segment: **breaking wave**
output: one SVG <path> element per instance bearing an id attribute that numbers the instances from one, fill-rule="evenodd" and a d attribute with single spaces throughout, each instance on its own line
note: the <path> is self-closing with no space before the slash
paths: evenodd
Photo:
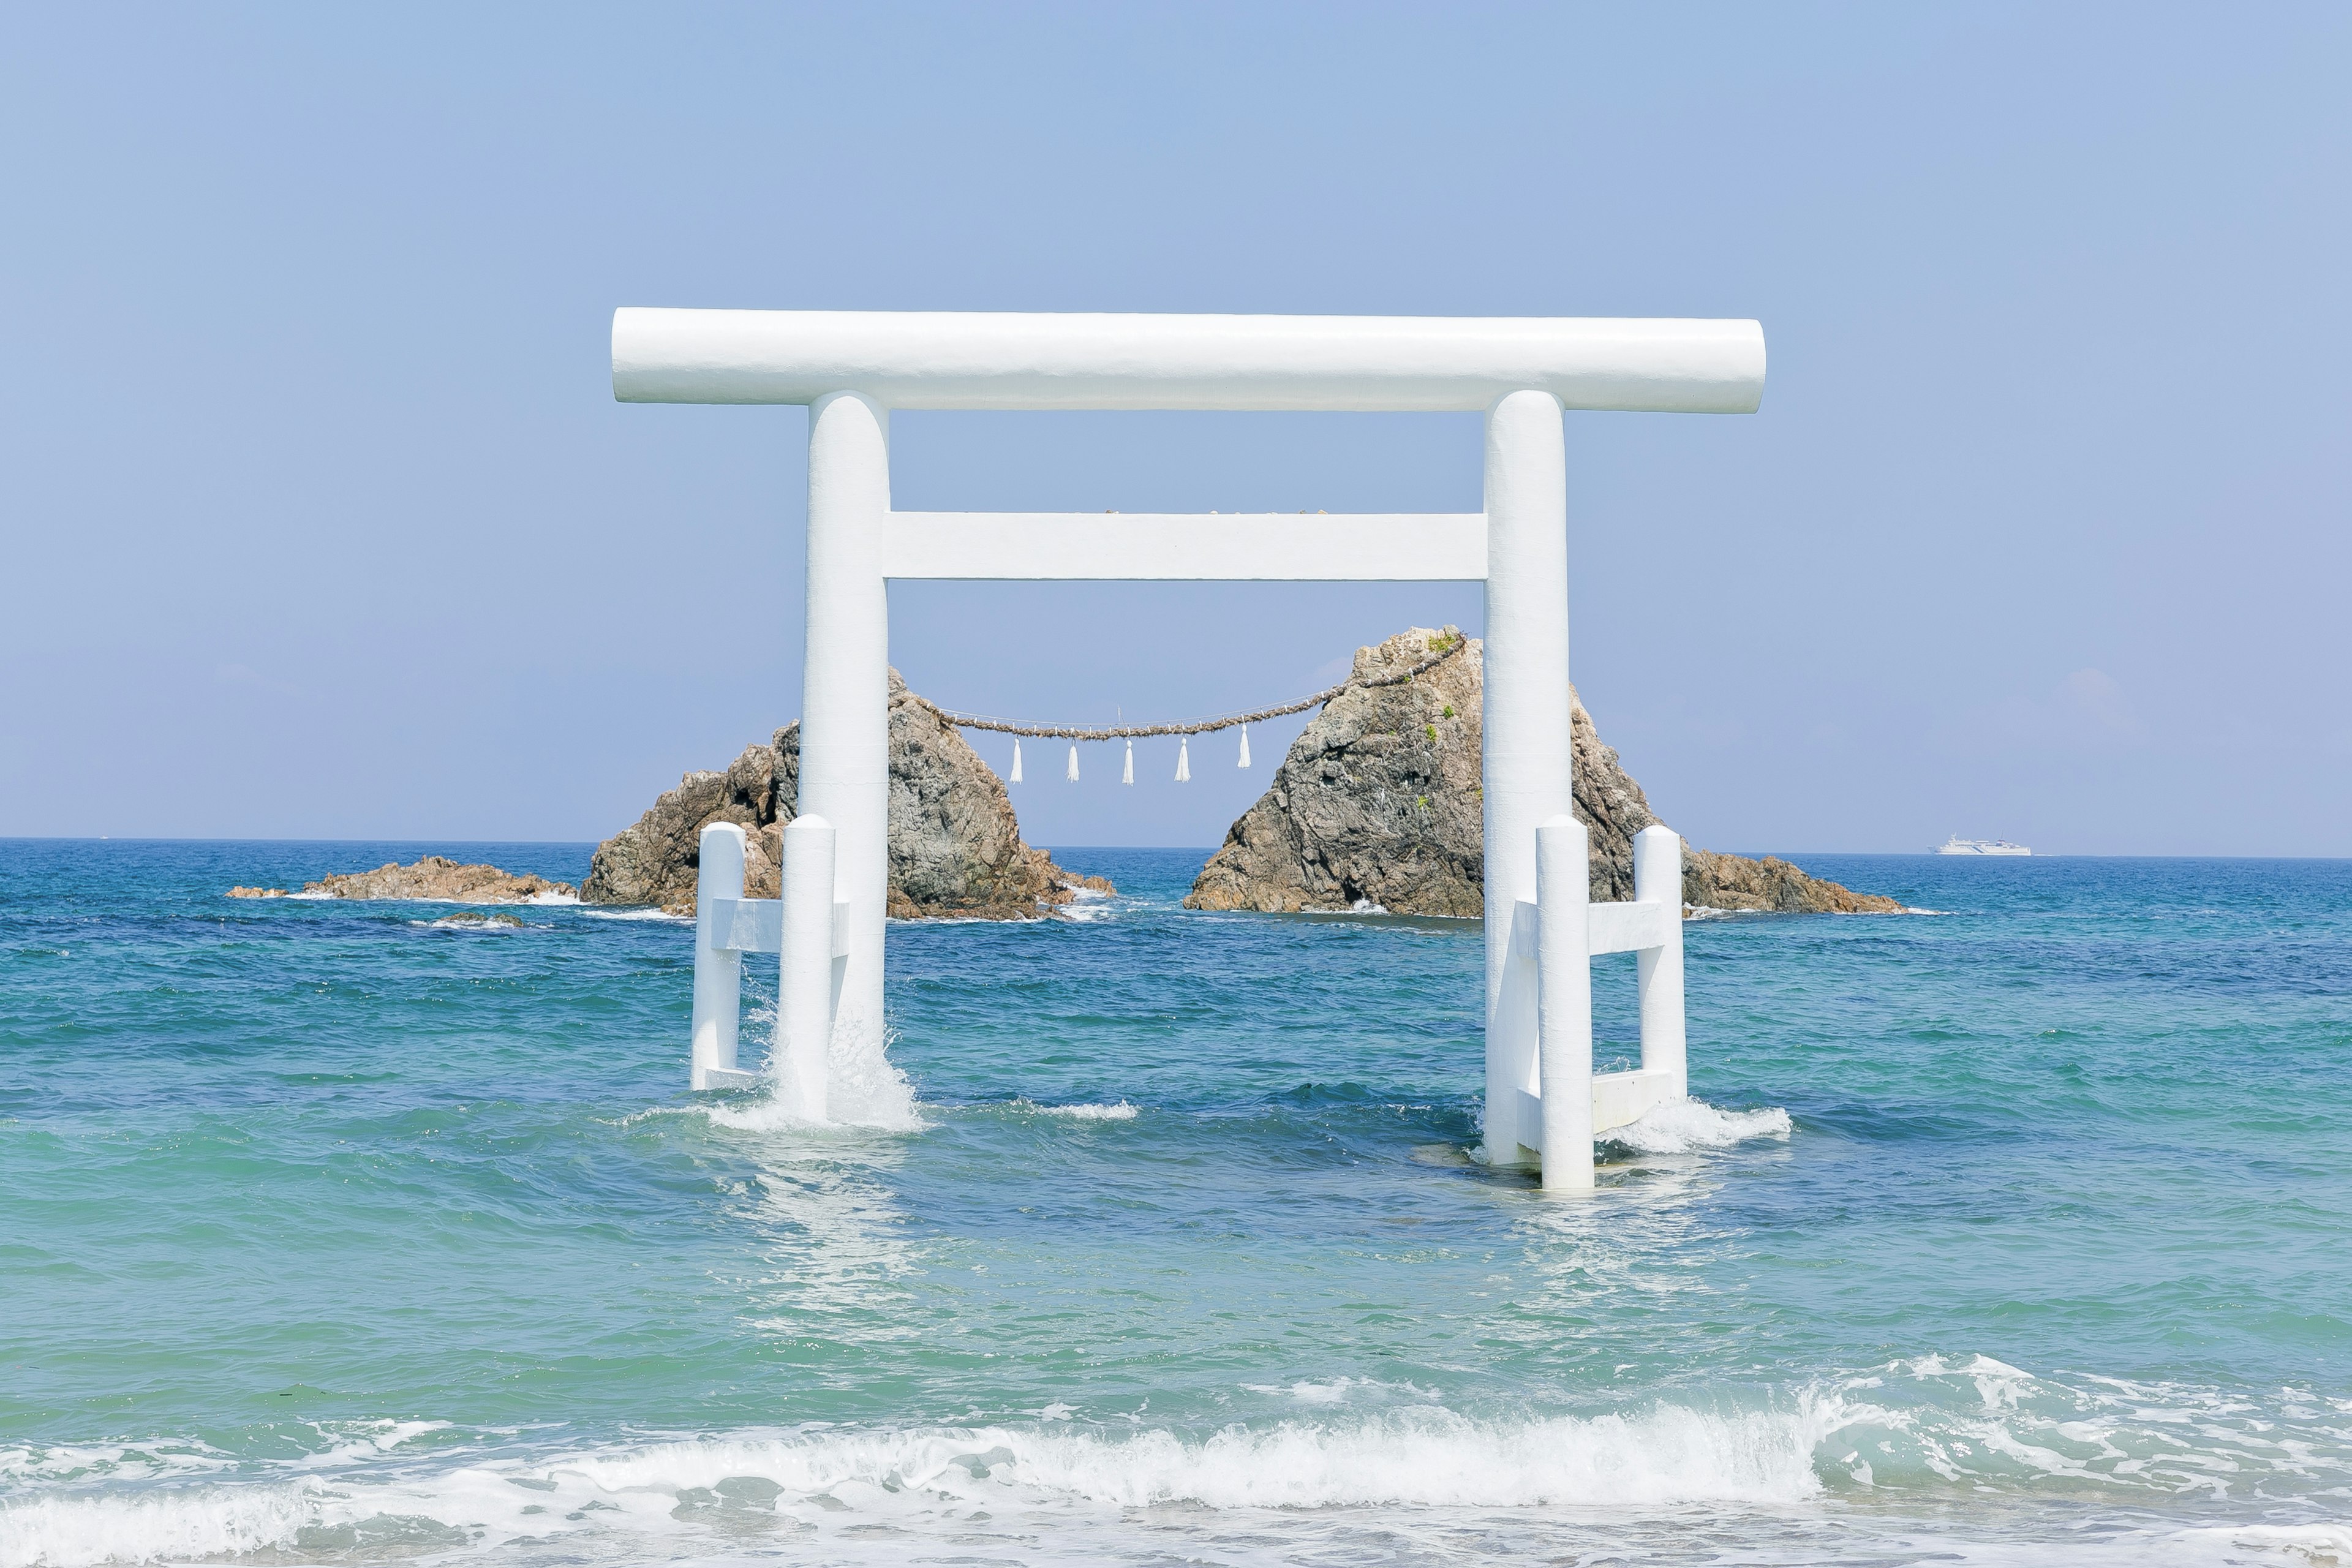
<path id="1" fill-rule="evenodd" d="M 773 1075 L 765 1076 L 755 1093 L 691 1107 L 716 1125 L 750 1131 L 822 1131 L 827 1128 L 869 1131 L 907 1132 L 927 1131 L 932 1124 L 919 1113 L 910 1081 L 888 1058 L 889 1033 L 837 1028 L 831 1042 L 827 1073 L 827 1121 L 814 1124 L 796 1115 L 779 1099 Z M 763 1069 L 772 1049 L 776 1018 L 773 1005 L 746 1009 L 738 1058 L 743 1065 Z"/>
<path id="2" fill-rule="evenodd" d="M 1066 904 L 1048 906 L 1048 919 L 1084 923 L 1104 921 L 1117 918 L 1118 902 L 1111 896 L 1095 889 L 1074 889 L 1074 899 Z"/>
<path id="3" fill-rule="evenodd" d="M 467 913 L 451 915 L 430 921 L 411 921 L 410 924 L 421 929 L 455 931 L 487 932 L 510 932 L 525 929 L 526 922 L 512 915 L 500 913 L 482 914 Z"/>
<path id="4" fill-rule="evenodd" d="M 1666 1406 L 1643 1414 L 1486 1426 L 1435 1407 L 1343 1426 L 1296 1422 L 1190 1438 L 1164 1429 L 1117 1435 L 1055 1425 L 759 1435 L 619 1447 L 526 1459 L 482 1458 L 430 1473 L 203 1483 L 115 1493 L 56 1493 L 0 1504 L 0 1561 L 30 1568 L 58 1568 L 297 1549 L 320 1556 L 406 1555 L 562 1536 L 690 1539 L 735 1501 L 788 1529 L 968 1527 L 974 1507 L 1040 1510 L 1076 1524 L 1105 1509 L 1313 1510 L 1374 1505 L 1511 1507 L 1798 1501 L 1820 1491 L 1811 1452 L 1838 1415 L 1831 1406 L 1726 1416 Z"/>
<path id="5" fill-rule="evenodd" d="M 1694 1099 L 1685 1098 L 1660 1103 L 1633 1123 L 1617 1127 L 1601 1135 L 1603 1142 L 1615 1143 L 1643 1153 L 1664 1154 L 1727 1148 L 1747 1140 L 1759 1137 L 1789 1138 L 1793 1126 L 1786 1110 L 1769 1107 L 1748 1111 L 1725 1110 Z"/>
<path id="6" fill-rule="evenodd" d="M 1612 1532 L 1646 1555 L 1702 1516 L 1758 1539 L 1841 1520 L 1833 1536 L 1792 1535 L 1769 1562 L 1874 1561 L 1955 1497 L 2107 1500 L 2109 1523 L 2063 1546 L 2045 1536 L 1949 1540 L 1955 1559 L 1983 1562 L 2105 1561 L 2345 1563 L 2352 1536 L 2323 1503 L 2352 1484 L 2352 1405 L 2290 1388 L 2257 1406 L 2220 1390 L 2091 1377 L 2042 1378 L 1990 1358 L 1927 1355 L 1735 1408 L 1663 1404 L 1604 1414 L 1479 1420 L 1437 1405 L 1415 1386 L 1347 1376 L 1245 1388 L 1301 1408 L 1296 1418 L 1192 1432 L 1087 1421 L 1061 1405 L 1021 1424 L 752 1431 L 522 1452 L 510 1433 L 463 1445 L 419 1422 L 332 1442 L 328 1452 L 252 1473 L 201 1444 L 100 1450 L 0 1450 L 0 1561 L 36 1568 L 297 1551 L 309 1561 L 481 1555 L 506 1546 L 559 1547 L 567 1561 L 676 1560 L 765 1531 L 822 1547 L 828 1561 L 945 1550 L 1020 1559 L 1284 1561 L 1336 1528 L 1418 1531 L 1436 1521 L 1475 1521 L 1478 1550 L 1383 1552 L 1402 1562 L 1465 1562 L 1572 1547 L 1563 1530 Z M 2207 1523 L 2184 1531 L 2131 1510 L 2187 1496 L 2207 1510 Z M 2288 1491 L 2309 1500 L 2280 1516 Z"/>

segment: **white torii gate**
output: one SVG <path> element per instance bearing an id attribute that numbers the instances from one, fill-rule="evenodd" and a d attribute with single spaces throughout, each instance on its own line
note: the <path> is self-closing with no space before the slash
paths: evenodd
<path id="1" fill-rule="evenodd" d="M 743 900 L 740 829 L 710 829 L 704 841 L 697 954 L 695 1087 L 733 1083 L 740 952 L 780 952 L 779 1088 L 803 1114 L 824 1117 L 825 1061 L 834 1038 L 882 1040 L 887 800 L 887 584 L 892 578 L 1474 581 L 1485 584 L 1484 809 L 1486 1016 L 1486 1153 L 1496 1164 L 1541 1158 L 1546 1189 L 1591 1187 L 1592 1137 L 1685 1090 L 1679 838 L 1660 826 L 1639 836 L 1633 904 L 1589 906 L 1586 830 L 1571 814 L 1563 409 L 1745 414 L 1759 406 L 1765 373 L 1764 337 L 1755 321 L 867 312 L 620 309 L 613 326 L 614 393 L 619 401 L 810 406 L 804 681 L 797 818 L 787 829 L 781 902 Z M 890 408 L 1484 412 L 1485 509 L 1478 514 L 1237 515 L 895 512 L 890 506 L 887 431 Z M 1590 955 L 1639 952 L 1643 1068 L 1595 1078 L 1591 1074 Z"/>

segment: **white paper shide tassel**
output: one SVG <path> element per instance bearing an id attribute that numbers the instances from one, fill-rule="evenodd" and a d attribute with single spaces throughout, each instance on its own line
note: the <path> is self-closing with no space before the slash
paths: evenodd
<path id="1" fill-rule="evenodd" d="M 1191 775 L 1189 765 L 1188 742 L 1185 739 L 1180 737 L 1180 753 L 1175 773 L 1175 782 L 1189 782 Z"/>
<path id="2" fill-rule="evenodd" d="M 1078 753 L 1075 742 L 1069 748 L 1066 773 L 1067 781 L 1074 783 L 1078 782 L 1079 774 Z"/>
<path id="3" fill-rule="evenodd" d="M 1134 765 L 1132 742 L 1131 738 L 1126 742 L 1122 784 L 1132 785 L 1134 782 Z"/>
<path id="4" fill-rule="evenodd" d="M 1016 737 L 1013 743 L 1013 750 L 1009 782 L 1017 784 L 1023 781 L 1023 769 L 1022 755 L 1019 739 Z"/>
<path id="5" fill-rule="evenodd" d="M 1245 769 L 1251 767 L 1251 761 L 1247 726 L 1244 724 L 1241 728 L 1239 756 L 1237 763 L 1237 768 Z"/>

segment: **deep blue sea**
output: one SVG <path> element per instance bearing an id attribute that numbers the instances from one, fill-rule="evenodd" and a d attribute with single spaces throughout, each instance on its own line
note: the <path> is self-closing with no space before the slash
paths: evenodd
<path id="1" fill-rule="evenodd" d="M 1468 921 L 1190 914 L 1178 907 L 1201 851 L 1057 850 L 1122 889 L 1074 921 L 893 926 L 888 1064 L 861 1063 L 866 1126 L 796 1126 L 759 1095 L 685 1090 L 691 928 L 679 921 L 576 907 L 527 906 L 510 927 L 444 905 L 227 900 L 222 891 L 443 853 L 577 880 L 587 845 L 0 842 L 0 1564 L 44 1568 L 114 1562 L 618 1563 L 2352 1563 L 2352 862 L 1796 857 L 1804 867 L 1935 913 L 1703 920 L 1688 927 L 1692 1101 L 1605 1143 L 1600 1193 L 1564 1200 L 1476 1163 L 1480 937 Z M 1635 1055 L 1631 956 L 1597 975 L 1601 1064 Z M 765 1047 L 772 975 L 747 986 L 747 1057 Z"/>

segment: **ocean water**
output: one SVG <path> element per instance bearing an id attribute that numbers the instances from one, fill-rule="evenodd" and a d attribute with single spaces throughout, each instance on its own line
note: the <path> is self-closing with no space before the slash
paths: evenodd
<path id="1" fill-rule="evenodd" d="M 220 891 L 442 851 L 576 880 L 586 846 L 0 842 L 0 1563 L 47 1568 L 112 1562 L 616 1563 L 2348 1563 L 2352 1541 L 2352 863 L 1799 858 L 1809 868 L 1939 913 L 1707 920 L 1688 928 L 1693 1092 L 1608 1146 L 1598 1194 L 1559 1201 L 1476 1163 L 1479 937 L 1466 922 L 1189 914 L 1177 907 L 1199 853 L 1063 850 L 1123 892 L 1049 924 L 894 926 L 889 1063 L 853 1062 L 866 1126 L 796 1126 L 757 1095 L 684 1091 L 691 932 L 683 922 L 542 905 L 506 926 L 443 905 L 228 901 Z M 1601 1063 L 1635 1052 L 1630 956 L 1597 975 Z M 772 982 L 751 986 L 746 1041 L 765 1039 Z"/>

